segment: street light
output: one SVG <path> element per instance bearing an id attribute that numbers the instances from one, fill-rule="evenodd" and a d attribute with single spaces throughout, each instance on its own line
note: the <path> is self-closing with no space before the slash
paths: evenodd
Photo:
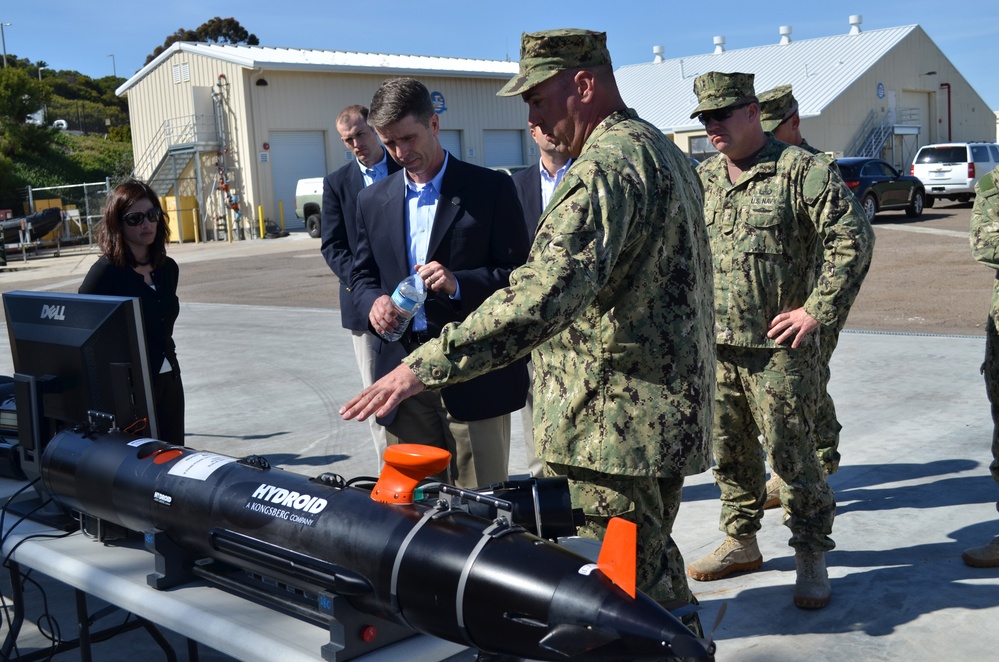
<path id="1" fill-rule="evenodd" d="M 7 57 L 5 43 L 4 26 L 12 26 L 11 23 L 0 22 L 0 42 L 2 42 L 3 56 L 3 67 L 6 68 L 7 64 Z"/>
<path id="2" fill-rule="evenodd" d="M 42 79 L 42 73 L 41 75 L 42 70 L 47 68 L 48 67 L 40 66 L 42 67 L 38 67 L 38 79 L 41 83 Z"/>
<path id="3" fill-rule="evenodd" d="M 115 78 L 117 78 L 115 60 L 115 56 L 113 53 L 106 56 L 112 58 L 113 73 Z"/>

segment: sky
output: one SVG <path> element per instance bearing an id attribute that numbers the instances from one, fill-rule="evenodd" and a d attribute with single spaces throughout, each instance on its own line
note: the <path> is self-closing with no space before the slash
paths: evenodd
<path id="1" fill-rule="evenodd" d="M 92 3 L 79 0 L 0 0 L 0 15 L 6 52 L 35 62 L 43 61 L 52 69 L 74 70 L 95 78 L 116 74 L 127 79 L 142 67 L 147 55 L 179 28 L 194 29 L 215 16 L 235 18 L 265 46 L 505 60 L 518 60 L 520 33 L 566 26 L 606 31 L 614 67 L 652 61 L 654 44 L 664 46 L 666 59 L 711 53 L 714 35 L 725 36 L 728 51 L 779 42 L 779 26 L 791 25 L 795 41 L 849 32 L 849 15 L 862 14 L 864 31 L 919 24 L 993 110 L 999 110 L 999 80 L 995 64 L 999 59 L 999 1 L 869 0 L 851 3 L 744 1 L 718 0 L 701 6 L 700 2 L 576 0 L 560 5 L 519 0 L 424 0 L 420 2 L 372 0 L 350 3 L 334 0 L 247 0 L 232 2 L 101 0 Z"/>

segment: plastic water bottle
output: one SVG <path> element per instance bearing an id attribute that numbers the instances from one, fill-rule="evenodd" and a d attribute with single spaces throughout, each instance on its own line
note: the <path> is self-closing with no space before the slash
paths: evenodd
<path id="1" fill-rule="evenodd" d="M 399 340 L 407 328 L 411 320 L 421 308 L 426 298 L 426 291 L 424 281 L 419 275 L 414 273 L 400 282 L 391 297 L 396 314 L 398 324 L 394 330 L 382 333 L 380 337 L 389 342 Z"/>

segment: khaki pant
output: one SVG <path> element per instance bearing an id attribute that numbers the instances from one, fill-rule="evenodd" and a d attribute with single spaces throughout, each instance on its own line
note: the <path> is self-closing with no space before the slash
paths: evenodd
<path id="1" fill-rule="evenodd" d="M 452 458 L 448 472 L 435 478 L 464 488 L 474 488 L 508 480 L 511 418 L 509 414 L 492 418 L 467 422 L 458 420 L 448 413 L 438 391 L 424 391 L 400 403 L 394 422 L 386 427 L 388 444 L 413 443 L 438 447 L 450 451 Z"/>
<path id="2" fill-rule="evenodd" d="M 364 388 L 371 386 L 375 380 L 375 344 L 381 341 L 368 331 L 351 330 L 355 358 Z M 388 442 L 385 427 L 378 423 L 375 416 L 370 416 L 368 421 L 377 460 L 377 466 L 381 468 L 383 460 L 383 455 Z"/>

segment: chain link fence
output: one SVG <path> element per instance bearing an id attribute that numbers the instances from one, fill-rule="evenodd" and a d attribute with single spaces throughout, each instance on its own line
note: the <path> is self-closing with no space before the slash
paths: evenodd
<path id="1" fill-rule="evenodd" d="M 111 188 L 110 181 L 106 181 L 47 187 L 28 187 L 28 202 L 33 213 L 49 208 L 56 207 L 62 209 L 64 221 L 57 229 L 38 239 L 43 243 L 62 244 L 85 244 L 92 245 L 96 239 L 95 232 Z"/>
<path id="2" fill-rule="evenodd" d="M 95 246 L 96 242 L 96 232 L 110 189 L 110 180 L 106 181 L 47 187 L 27 187 L 26 216 L 20 220 L 22 226 L 8 233 L 6 227 L 0 237 L 0 265 L 8 264 L 12 253 L 20 253 L 20 261 L 26 261 L 31 256 L 40 256 L 43 249 L 55 249 L 56 256 L 67 245 Z M 51 230 L 47 217 L 44 221 L 32 216 L 50 209 L 57 209 L 62 221 Z M 44 229 L 35 226 L 32 221 L 45 225 Z M 18 214 L 12 213 L 14 220 L 18 219 Z"/>

